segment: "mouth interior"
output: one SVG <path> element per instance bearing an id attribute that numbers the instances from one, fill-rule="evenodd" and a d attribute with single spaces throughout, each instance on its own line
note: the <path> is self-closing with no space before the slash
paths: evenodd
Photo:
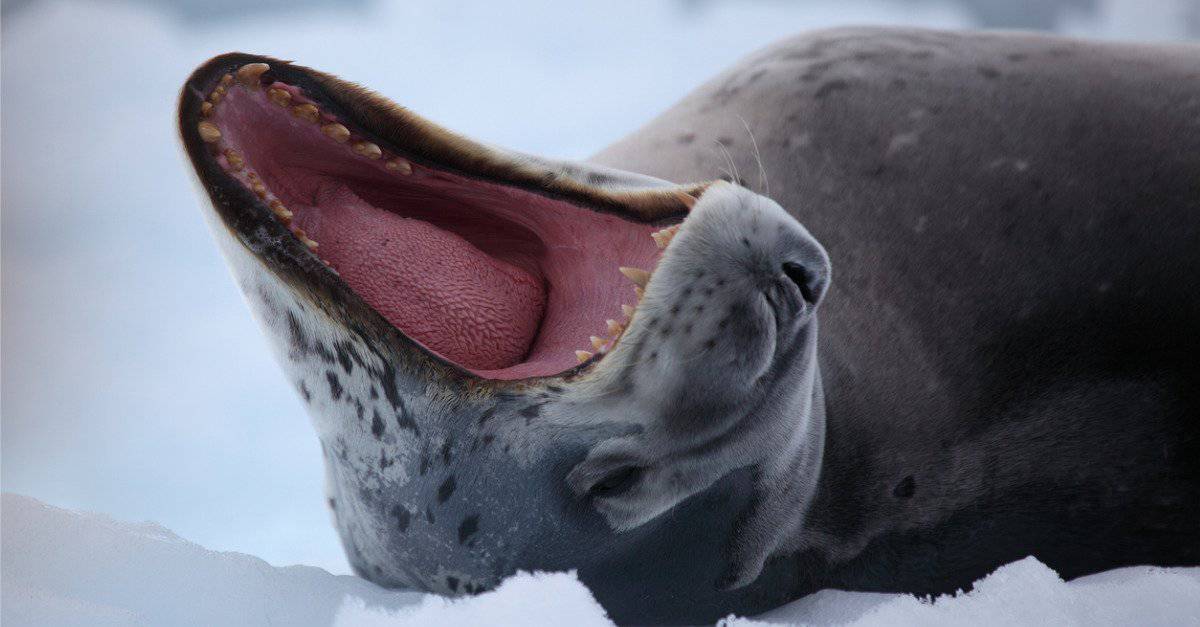
<path id="1" fill-rule="evenodd" d="M 219 129 L 218 160 L 229 174 L 253 190 L 354 292 L 405 335 L 445 359 L 487 378 L 513 379 L 554 374 L 576 366 L 578 349 L 592 351 L 608 349 L 624 322 L 622 304 L 636 304 L 634 285 L 617 269 L 622 266 L 654 268 L 660 251 L 651 235 L 658 228 L 527 191 L 412 162 L 384 152 L 369 140 L 335 128 L 341 121 L 309 104 L 299 89 L 277 82 L 255 90 L 233 85 L 206 118 Z"/>

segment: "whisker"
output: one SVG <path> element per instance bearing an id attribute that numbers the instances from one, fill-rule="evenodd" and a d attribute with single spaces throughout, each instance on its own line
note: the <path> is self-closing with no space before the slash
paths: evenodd
<path id="1" fill-rule="evenodd" d="M 760 171 L 760 185 L 763 187 L 764 195 L 770 198 L 770 192 L 769 181 L 767 177 L 758 144 L 746 120 L 739 113 L 738 117 L 746 131 L 751 141 L 754 152 Z"/>

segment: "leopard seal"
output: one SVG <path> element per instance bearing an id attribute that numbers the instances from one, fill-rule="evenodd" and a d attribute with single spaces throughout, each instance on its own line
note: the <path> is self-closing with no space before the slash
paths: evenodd
<path id="1" fill-rule="evenodd" d="M 178 107 L 182 142 L 214 210 L 206 214 L 239 284 L 310 413 L 322 446 L 334 521 L 356 573 L 383 585 L 463 595 L 487 589 L 515 570 L 575 570 L 617 622 L 708 622 L 731 613 L 752 614 L 825 587 L 925 594 L 951 592 L 1008 562 L 1032 554 L 1068 578 L 1128 564 L 1200 564 L 1200 245 L 1200 47 L 1098 43 L 1042 36 L 897 29 L 841 29 L 800 35 L 754 54 L 587 163 L 555 161 L 477 144 L 339 78 L 266 57 L 236 53 L 214 57 L 186 80 Z"/>

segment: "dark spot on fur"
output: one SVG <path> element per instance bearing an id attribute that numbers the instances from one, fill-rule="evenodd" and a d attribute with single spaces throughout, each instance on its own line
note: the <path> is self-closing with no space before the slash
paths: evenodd
<path id="1" fill-rule="evenodd" d="M 1011 53 L 1007 55 L 1007 59 L 1012 62 L 1020 62 L 1026 59 L 1028 57 L 1023 53 Z"/>
<path id="2" fill-rule="evenodd" d="M 527 423 L 531 422 L 533 418 L 536 418 L 540 413 L 543 404 L 534 404 L 524 408 L 518 413 L 523 417 L 525 417 Z"/>
<path id="3" fill-rule="evenodd" d="M 451 460 L 451 452 L 453 445 L 453 437 L 447 437 L 442 446 L 440 453 L 444 464 L 449 464 Z"/>
<path id="4" fill-rule="evenodd" d="M 695 133 L 685 133 L 677 136 L 676 140 L 678 144 L 685 145 L 689 145 L 694 141 L 696 137 Z"/>
<path id="5" fill-rule="evenodd" d="M 396 388 L 396 376 L 394 367 L 388 362 L 384 360 L 381 372 L 375 374 L 389 402 L 393 408 L 397 408 L 400 404 L 399 392 Z"/>
<path id="6" fill-rule="evenodd" d="M 311 402 L 311 393 L 308 388 L 305 382 L 301 381 L 298 385 L 298 388 L 301 395 L 305 402 Z"/>
<path id="7" fill-rule="evenodd" d="M 374 400 L 379 398 L 379 395 L 377 389 L 373 384 L 371 388 L 369 394 L 371 399 Z"/>
<path id="8" fill-rule="evenodd" d="M 494 440 L 495 435 L 491 434 L 485 434 L 482 439 L 483 446 L 486 447 L 490 445 Z"/>
<path id="9" fill-rule="evenodd" d="M 385 425 L 377 409 L 375 411 L 374 409 L 371 429 L 372 433 L 377 439 L 381 438 L 385 431 Z"/>
<path id="10" fill-rule="evenodd" d="M 419 462 L 419 475 L 423 476 L 427 473 L 429 466 L 429 459 L 427 453 L 423 450 Z"/>
<path id="11" fill-rule="evenodd" d="M 977 68 L 980 75 L 987 79 L 995 79 L 1001 76 L 1001 74 L 997 69 L 987 66 L 980 66 Z"/>
<path id="12" fill-rule="evenodd" d="M 340 380 L 335 372 L 329 369 L 326 373 L 326 377 L 331 395 L 334 401 L 340 399 L 343 393 L 343 389 Z"/>
<path id="13" fill-rule="evenodd" d="M 693 328 L 693 324 L 689 323 L 684 326 L 684 333 L 685 335 L 690 334 Z"/>
<path id="14" fill-rule="evenodd" d="M 336 499 L 332 498 L 327 498 L 327 502 L 330 509 L 336 511 L 337 508 L 336 503 Z"/>
<path id="15" fill-rule="evenodd" d="M 900 498 L 911 498 L 915 493 L 915 481 L 913 475 L 907 476 L 896 485 L 893 490 L 893 496 Z"/>
<path id="16" fill-rule="evenodd" d="M 435 517 L 433 512 L 431 508 L 427 506 L 425 511 L 426 519 L 429 524 L 435 524 Z"/>
<path id="17" fill-rule="evenodd" d="M 353 373 L 354 363 L 350 356 L 349 352 L 353 348 L 348 344 L 336 344 L 336 357 L 342 368 L 346 373 L 348 375 Z"/>
<path id="18" fill-rule="evenodd" d="M 416 436 L 420 436 L 420 430 L 417 424 L 411 415 L 407 410 L 406 406 L 401 402 L 398 407 L 396 413 L 396 421 L 398 426 L 402 429 L 410 429 Z"/>
<path id="19" fill-rule="evenodd" d="M 658 354 L 657 350 L 653 351 L 649 354 L 649 360 L 653 360 L 657 359 Z"/>
<path id="20" fill-rule="evenodd" d="M 307 337 L 298 319 L 293 312 L 289 311 L 287 315 L 288 321 L 289 341 L 293 348 L 302 353 L 307 352 Z"/>
<path id="21" fill-rule="evenodd" d="M 381 470 L 385 470 L 389 467 L 395 463 L 395 459 L 389 460 L 386 455 L 384 450 L 381 448 L 380 458 L 379 465 Z"/>
<path id="22" fill-rule="evenodd" d="M 438 488 L 437 499 L 439 504 L 444 503 L 447 501 L 456 489 L 456 482 L 453 474 L 450 474 Z"/>
<path id="23" fill-rule="evenodd" d="M 355 405 L 356 411 L 356 416 L 358 420 L 362 420 L 365 413 L 365 409 L 363 405 L 359 399 L 355 398 L 353 400 Z"/>
<path id="24" fill-rule="evenodd" d="M 395 506 L 392 510 L 392 514 L 396 519 L 398 528 L 401 533 L 406 532 L 411 522 L 411 515 L 408 510 L 400 506 Z"/>
<path id="25" fill-rule="evenodd" d="M 496 406 L 493 406 L 488 409 L 482 413 L 478 419 L 477 424 L 481 426 L 483 425 L 494 416 L 496 410 Z"/>
<path id="26" fill-rule="evenodd" d="M 710 350 L 714 348 L 716 345 L 716 340 L 714 339 L 709 339 L 704 344 L 705 348 Z"/>
<path id="27" fill-rule="evenodd" d="M 464 544 L 470 537 L 478 531 L 479 514 L 473 514 L 464 518 L 458 529 L 458 540 L 460 544 Z"/>
<path id="28" fill-rule="evenodd" d="M 327 363 L 335 363 L 336 359 L 333 353 L 324 343 L 319 342 L 315 342 L 314 347 L 315 352 L 321 359 Z"/>
<path id="29" fill-rule="evenodd" d="M 814 93 L 814 98 L 818 99 L 822 99 L 828 95 L 837 91 L 842 91 L 849 88 L 849 84 L 847 81 L 840 79 L 835 79 L 821 85 Z"/>
<path id="30" fill-rule="evenodd" d="M 451 592 L 458 592 L 459 582 L 458 578 L 451 576 L 446 576 L 446 583 Z"/>

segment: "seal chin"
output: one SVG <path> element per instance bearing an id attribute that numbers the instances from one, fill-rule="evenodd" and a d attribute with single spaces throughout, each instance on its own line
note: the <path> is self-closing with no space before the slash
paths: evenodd
<path id="1" fill-rule="evenodd" d="M 598 442 L 567 477 L 577 496 L 588 498 L 615 531 L 626 531 L 647 523 L 737 468 L 791 458 L 797 446 L 808 444 L 813 437 L 813 397 L 817 386 L 816 313 L 831 278 L 827 253 L 805 229 L 773 201 L 731 184 L 713 184 L 693 209 L 648 284 L 644 298 L 622 341 L 583 394 L 586 413 L 635 424 L 630 433 Z"/>

